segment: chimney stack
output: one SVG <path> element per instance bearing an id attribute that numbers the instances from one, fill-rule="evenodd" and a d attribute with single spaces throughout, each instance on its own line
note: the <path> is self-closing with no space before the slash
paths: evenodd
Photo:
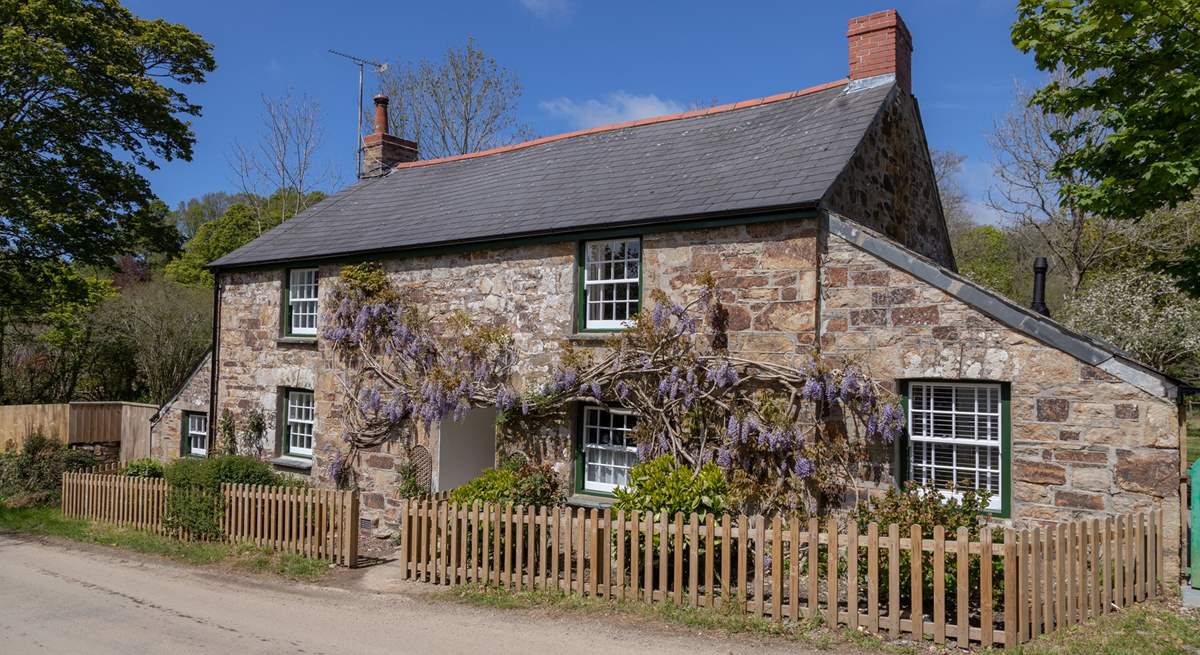
<path id="1" fill-rule="evenodd" d="M 1048 307 L 1045 302 L 1045 292 L 1046 276 L 1048 268 L 1047 260 L 1043 257 L 1035 257 L 1034 264 L 1034 281 L 1033 296 L 1031 307 L 1034 311 L 1039 313 L 1050 318 L 1050 312 Z"/>
<path id="2" fill-rule="evenodd" d="M 911 93 L 911 70 L 912 40 L 910 32 L 897 11 L 892 9 L 850 19 L 848 32 L 849 48 L 849 79 L 853 81 L 893 73 L 898 84 L 904 91 Z"/>
<path id="3" fill-rule="evenodd" d="M 362 170 L 358 172 L 360 178 L 378 177 L 384 175 L 396 164 L 415 161 L 418 159 L 417 143 L 389 135 L 389 123 L 387 110 L 389 101 L 387 96 L 381 94 L 375 96 L 374 130 L 372 134 L 363 137 L 363 145 Z"/>

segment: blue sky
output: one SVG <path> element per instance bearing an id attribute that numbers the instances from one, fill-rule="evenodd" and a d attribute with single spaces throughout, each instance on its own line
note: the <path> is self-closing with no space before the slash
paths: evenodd
<path id="1" fill-rule="evenodd" d="M 1015 11 L 1011 3 L 988 0 L 918 0 L 910 2 L 768 2 L 525 0 L 336 3 L 314 2 L 127 0 L 136 14 L 183 23 L 214 44 L 218 68 L 205 84 L 188 92 L 205 110 L 194 124 L 197 140 L 193 162 L 171 162 L 149 175 L 155 192 L 171 205 L 209 191 L 236 190 L 228 160 L 234 142 L 253 143 L 260 133 L 261 94 L 304 93 L 320 102 L 325 116 L 324 146 L 319 156 L 324 167 L 335 167 L 344 185 L 353 179 L 356 67 L 326 52 L 332 48 L 376 60 L 438 58 L 448 46 L 462 45 L 469 35 L 501 64 L 518 73 L 524 89 L 519 117 L 541 136 L 584 126 L 675 111 L 697 102 L 729 102 L 793 90 L 843 77 L 847 71 L 846 20 L 888 7 L 898 9 L 914 35 L 914 85 L 931 147 L 956 150 L 968 156 L 964 182 L 973 199 L 981 199 L 990 180 L 990 157 L 985 138 L 994 121 L 1010 107 L 1014 80 L 1032 84 L 1041 78 L 1030 58 L 1012 48 L 1008 30 Z"/>

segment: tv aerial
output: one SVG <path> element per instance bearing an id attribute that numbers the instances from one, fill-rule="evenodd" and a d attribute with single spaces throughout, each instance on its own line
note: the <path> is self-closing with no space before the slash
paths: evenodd
<path id="1" fill-rule="evenodd" d="M 361 132 L 363 109 L 362 105 L 363 101 L 365 66 L 371 66 L 376 74 L 381 74 L 388 69 L 388 64 L 374 61 L 341 52 L 330 48 L 327 52 L 349 60 L 358 66 L 358 92 L 356 104 L 355 153 L 355 176 L 360 175 L 362 168 L 362 153 Z"/>

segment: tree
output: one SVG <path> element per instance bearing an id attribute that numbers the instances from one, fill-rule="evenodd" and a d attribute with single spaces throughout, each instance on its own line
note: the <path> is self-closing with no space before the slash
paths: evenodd
<path id="1" fill-rule="evenodd" d="M 1017 85 L 1012 110 L 996 124 L 988 140 L 995 157 L 994 169 L 995 183 L 988 193 L 988 205 L 1019 227 L 1018 234 L 1033 237 L 1027 248 L 1050 258 L 1057 271 L 1067 279 L 1069 291 L 1076 292 L 1081 288 L 1088 273 L 1118 247 L 1112 237 L 1121 227 L 1115 223 L 1090 214 L 1077 202 L 1072 194 L 1092 183 L 1075 171 L 1059 171 L 1055 162 L 1073 155 L 1094 142 L 1103 139 L 1103 133 L 1097 129 L 1082 132 L 1079 126 L 1091 124 L 1092 115 L 1087 112 L 1074 115 L 1047 113 L 1030 104 L 1032 91 Z M 1061 70 L 1050 76 L 1057 83 L 1068 84 L 1072 82 Z"/>
<path id="2" fill-rule="evenodd" d="M 463 48 L 449 48 L 441 61 L 400 62 L 380 76 L 379 91 L 390 97 L 389 122 L 397 135 L 417 142 L 421 156 L 426 159 L 465 154 L 526 140 L 532 136 L 531 130 L 517 118 L 518 103 L 523 91 L 516 74 L 500 65 L 469 39 Z"/>
<path id="3" fill-rule="evenodd" d="M 962 232 L 955 241 L 955 257 L 959 267 L 959 273 L 968 279 L 1012 299 L 1019 299 L 1022 291 L 1016 285 L 1018 277 L 1016 273 L 1018 256 L 1010 235 L 1007 231 L 990 225 L 977 225 Z"/>
<path id="4" fill-rule="evenodd" d="M 201 225 L 194 236 L 184 246 L 181 255 L 167 264 L 164 271 L 167 279 L 180 284 L 192 286 L 211 287 L 214 279 L 206 267 L 209 263 L 235 250 L 293 215 L 297 207 L 310 205 L 321 200 L 325 195 L 319 191 L 310 191 L 302 203 L 298 203 L 293 190 L 282 190 L 267 198 L 252 197 L 252 204 L 233 204 L 218 218 Z"/>
<path id="5" fill-rule="evenodd" d="M 1052 161 L 1055 172 L 1067 184 L 1066 195 L 1084 211 L 1114 218 L 1137 219 L 1161 207 L 1189 200 L 1200 181 L 1200 121 L 1196 121 L 1195 108 L 1200 92 L 1200 3 L 1185 0 L 1020 0 L 1012 34 L 1014 44 L 1025 53 L 1033 52 L 1036 65 L 1044 71 L 1064 70 L 1066 77 L 1054 77 L 1029 100 L 1046 113 L 1072 118 L 1051 135 L 1060 144 L 1101 132 L 1106 138 L 1085 141 Z"/>
<path id="6" fill-rule="evenodd" d="M 948 231 L 953 242 L 957 236 L 975 226 L 975 222 L 971 214 L 967 194 L 961 180 L 961 175 L 966 156 L 954 151 L 942 150 L 932 150 L 931 155 L 935 178 Z M 957 261 L 958 255 L 958 247 L 953 248 Z"/>
<path id="7" fill-rule="evenodd" d="M 1101 274 L 1091 281 L 1084 290 L 1068 303 L 1061 317 L 1068 325 L 1112 343 L 1145 364 L 1185 379 L 1196 380 L 1200 372 L 1200 301 L 1189 297 L 1179 290 L 1174 280 L 1163 274 L 1134 269 Z"/>
<path id="8" fill-rule="evenodd" d="M 221 216 L 231 205 L 249 200 L 242 194 L 231 194 L 223 192 L 211 192 L 179 204 L 167 217 L 169 223 L 177 229 L 185 242 L 195 235 L 200 226 Z"/>
<path id="9" fill-rule="evenodd" d="M 114 0 L 2 0 L 3 29 L 0 33 L 0 157 L 0 289 L 0 305 L 16 312 L 31 310 L 47 292 L 83 303 L 89 299 L 90 285 L 70 274 L 76 264 L 108 265 L 113 257 L 148 246 L 155 249 L 175 247 L 175 236 L 154 208 L 154 195 L 139 169 L 155 169 L 159 160 L 190 159 L 194 137 L 186 118 L 200 115 L 200 106 L 190 102 L 179 88 L 201 83 L 215 67 L 210 45 L 182 25 L 136 17 Z M 45 284 L 62 283 L 58 291 L 50 291 Z"/>
<path id="10" fill-rule="evenodd" d="M 337 185 L 337 177 L 333 168 L 318 170 L 314 158 L 324 139 L 322 112 L 318 102 L 306 96 L 295 97 L 290 92 L 278 98 L 263 96 L 263 134 L 259 142 L 249 147 L 235 142 L 230 162 L 241 189 L 242 200 L 255 210 L 255 236 L 305 209 L 313 203 L 314 193 Z"/>
<path id="11" fill-rule="evenodd" d="M 127 289 L 106 301 L 97 312 L 95 322 L 103 336 L 100 342 L 126 346 L 136 367 L 139 395 L 145 400 L 158 404 L 165 402 L 172 391 L 187 375 L 211 343 L 212 295 L 205 289 L 182 286 L 163 279 L 155 279 Z"/>

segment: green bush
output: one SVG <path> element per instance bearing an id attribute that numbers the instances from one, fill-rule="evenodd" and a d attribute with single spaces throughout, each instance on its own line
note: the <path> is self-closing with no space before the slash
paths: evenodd
<path id="1" fill-rule="evenodd" d="M 877 523 L 880 534 L 886 534 L 890 523 L 899 524 L 901 538 L 907 538 L 913 525 L 921 525 L 924 540 L 932 538 L 934 526 L 944 526 L 946 539 L 955 539 L 958 528 L 966 528 L 970 539 L 977 542 L 982 527 L 981 518 L 985 516 L 990 497 L 989 493 L 970 490 L 962 492 L 959 498 L 947 497 L 934 488 L 909 483 L 903 490 L 892 487 L 883 495 L 871 498 L 850 511 L 850 520 L 856 521 L 861 535 L 866 535 L 870 523 Z M 928 606 L 932 603 L 934 583 L 933 553 L 923 553 L 922 558 L 923 598 Z M 902 549 L 900 556 L 900 596 L 907 602 L 911 596 L 911 553 Z M 971 603 L 978 602 L 980 584 L 980 564 L 977 555 L 967 560 Z M 945 563 L 945 589 L 956 589 L 959 567 L 956 556 L 948 548 Z M 1003 566 L 1001 558 L 993 557 L 993 596 L 997 608 L 1003 589 Z M 887 558 L 880 558 L 881 596 L 886 596 L 889 575 Z M 866 550 L 861 548 L 859 567 L 861 584 L 865 584 Z M 1003 534 L 996 531 L 994 543 L 1003 543 Z M 954 598 L 948 598 L 948 611 L 954 612 Z M 997 547 L 993 552 L 998 555 L 1004 551 Z"/>
<path id="2" fill-rule="evenodd" d="M 562 482 L 549 464 L 518 463 L 511 462 L 499 468 L 485 470 L 481 475 L 464 485 L 453 490 L 449 496 L 450 502 L 469 504 L 477 500 L 481 502 L 520 505 L 552 506 L 563 504 Z"/>
<path id="3" fill-rule="evenodd" d="M 614 510 L 649 512 L 666 512 L 673 516 L 678 511 L 686 516 L 694 512 L 702 517 L 710 513 L 720 515 L 724 512 L 727 490 L 727 482 L 719 467 L 712 463 L 705 464 L 696 472 L 690 467 L 678 465 L 672 456 L 664 455 L 650 461 L 639 463 L 630 469 L 628 486 L 614 490 L 616 501 L 613 505 Z"/>
<path id="4" fill-rule="evenodd" d="M 64 472 L 85 470 L 96 467 L 101 462 L 93 455 L 85 451 L 72 450 L 56 440 L 35 433 L 26 440 L 19 452 L 0 454 L 0 498 L 4 498 L 8 504 L 18 504 L 26 506 L 38 504 L 56 504 L 61 496 L 61 479 Z"/>
<path id="5" fill-rule="evenodd" d="M 164 468 L 162 464 L 154 460 L 147 458 L 143 458 L 131 461 L 121 470 L 121 475 L 129 477 L 154 478 L 163 478 Z"/>
<path id="6" fill-rule="evenodd" d="M 288 485 L 293 484 L 274 471 L 268 463 L 251 457 L 230 455 L 208 458 L 180 458 L 167 465 L 164 470 L 164 476 L 170 486 L 204 488 L 219 492 L 221 483 L 265 485 Z"/>
<path id="7" fill-rule="evenodd" d="M 296 486 L 304 483 L 277 474 L 266 462 L 247 456 L 226 455 L 212 458 L 179 458 L 164 468 L 164 475 L 169 487 L 164 518 L 167 527 L 186 531 L 195 537 L 216 537 L 220 535 L 220 521 L 224 508 L 221 487 L 222 483 L 282 486 Z"/>

